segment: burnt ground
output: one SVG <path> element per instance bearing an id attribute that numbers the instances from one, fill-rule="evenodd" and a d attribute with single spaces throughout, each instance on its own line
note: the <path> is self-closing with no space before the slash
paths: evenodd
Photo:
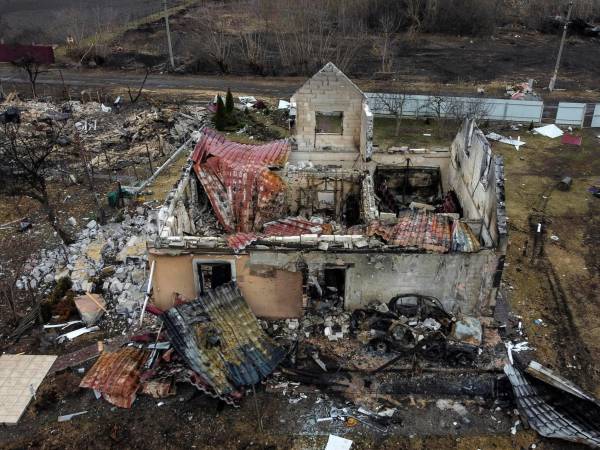
<path id="1" fill-rule="evenodd" d="M 162 400 L 163 405 L 159 406 L 159 401 L 146 397 L 139 397 L 131 410 L 123 410 L 96 399 L 91 391 L 83 392 L 76 387 L 80 376 L 68 373 L 49 380 L 38 394 L 38 398 L 17 427 L 3 429 L 0 435 L 0 447 L 7 449 L 30 448 L 212 448 L 235 449 L 323 449 L 329 433 L 342 435 L 355 441 L 353 448 L 388 448 L 449 449 L 476 448 L 487 442 L 494 442 L 488 448 L 526 448 L 533 443 L 538 443 L 538 448 L 568 448 L 546 443 L 539 445 L 539 439 L 531 432 L 511 436 L 509 429 L 513 420 L 505 413 L 495 412 L 488 407 L 473 402 L 467 405 L 469 424 L 456 413 L 442 412 L 432 404 L 419 399 L 403 401 L 396 423 L 389 426 L 390 433 L 383 433 L 362 425 L 348 427 L 342 422 L 330 422 L 316 423 L 316 418 L 329 417 L 331 404 L 344 405 L 326 398 L 324 394 L 308 391 L 307 398 L 295 404 L 290 404 L 290 395 L 269 392 L 263 387 L 259 387 L 255 403 L 252 394 L 244 400 L 240 408 L 225 407 L 188 387 L 179 388 L 176 396 Z M 85 411 L 89 412 L 68 422 L 57 423 L 57 415 Z"/>
<path id="2" fill-rule="evenodd" d="M 600 165 L 596 156 L 600 143 L 596 130 L 586 130 L 582 148 L 561 145 L 559 141 L 530 135 L 521 136 L 528 144 L 519 152 L 502 144 L 493 144 L 506 158 L 506 186 L 510 242 L 504 278 L 510 297 L 511 304 L 516 313 L 521 315 L 531 343 L 537 348 L 537 358 L 596 394 L 600 396 L 600 321 L 598 317 L 600 270 L 597 250 L 600 236 L 600 224 L 598 220 L 600 200 L 587 192 L 589 185 L 600 182 Z M 556 189 L 556 184 L 566 175 L 573 177 L 573 186 L 566 192 Z M 537 235 L 537 225 L 540 221 L 543 225 L 542 236 Z M 535 319 L 543 319 L 541 324 L 534 323 Z"/>
<path id="3" fill-rule="evenodd" d="M 394 49 L 394 75 L 408 92 L 430 92 L 433 84 L 446 93 L 476 92 L 475 86 L 485 86 L 488 93 L 503 94 L 506 84 L 535 79 L 539 90 L 547 85 L 553 70 L 560 41 L 560 34 L 546 34 L 516 26 L 498 27 L 491 36 L 458 36 L 422 33 L 415 35 L 398 34 Z M 119 51 L 108 54 L 103 60 L 107 68 L 140 67 L 144 64 L 154 65 L 163 63 L 167 59 L 163 21 L 154 21 L 131 28 L 113 39 L 110 44 Z M 220 74 L 219 68 L 203 48 L 200 35 L 204 32 L 200 20 L 202 12 L 193 6 L 171 16 L 171 27 L 177 59 L 187 73 L 206 74 Z M 597 62 L 600 57 L 600 43 L 598 39 L 573 35 L 568 38 L 564 53 L 557 87 L 575 91 L 600 88 L 597 72 Z M 357 52 L 358 56 L 343 70 L 351 77 L 359 81 L 359 86 L 365 90 L 389 90 L 389 74 L 380 79 L 380 61 L 373 48 L 376 36 L 372 34 L 364 38 L 364 44 Z M 236 29 L 231 29 L 232 56 L 229 62 L 230 74 L 236 76 L 253 75 L 237 48 Z M 266 74 L 268 79 L 274 76 L 309 76 L 313 73 L 296 73 L 278 63 L 276 56 L 272 56 Z M 245 24 L 245 12 L 229 11 L 228 16 L 237 18 Z M 268 43 L 273 38 L 266 29 L 264 38 Z M 277 51 L 275 47 L 268 51 L 276 55 Z"/>

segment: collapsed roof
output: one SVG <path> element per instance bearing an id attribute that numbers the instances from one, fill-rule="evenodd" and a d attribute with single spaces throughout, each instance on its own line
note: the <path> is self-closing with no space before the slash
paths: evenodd
<path id="1" fill-rule="evenodd" d="M 536 431 L 542 436 L 561 439 L 574 442 L 586 444 L 594 448 L 600 448 L 600 401 L 584 391 L 576 385 L 536 362 L 532 360 L 524 372 L 510 364 L 505 365 L 504 370 L 512 385 L 516 402 L 522 418 Z"/>
<path id="2" fill-rule="evenodd" d="M 263 331 L 235 283 L 228 283 L 201 295 L 197 300 L 176 306 L 164 312 L 161 316 L 172 345 L 196 375 L 192 379 L 198 387 L 208 388 L 221 397 L 237 397 L 240 388 L 257 384 L 274 370 L 284 357 L 284 350 L 273 342 Z"/>
<path id="3" fill-rule="evenodd" d="M 246 232 L 260 229 L 263 224 L 280 216 L 284 207 L 283 196 L 285 184 L 281 176 L 270 169 L 274 167 L 282 167 L 287 160 L 290 150 L 290 145 L 285 139 L 262 145 L 248 145 L 227 141 L 224 136 L 208 129 L 203 133 L 192 155 L 193 167 L 208 197 L 219 222 L 227 232 Z"/>
<path id="4" fill-rule="evenodd" d="M 163 334 L 157 336 L 152 352 L 135 346 L 127 346 L 115 352 L 104 352 L 82 380 L 80 386 L 96 390 L 110 403 L 123 408 L 130 408 L 135 400 L 137 392 L 169 391 L 173 376 L 179 381 L 189 381 L 200 390 L 231 404 L 243 396 L 243 387 L 257 385 L 280 364 L 285 355 L 284 349 L 273 341 L 263 330 L 235 283 L 231 282 L 209 291 L 193 301 L 176 305 L 164 312 L 150 305 L 147 310 L 158 315 L 164 325 L 170 344 L 160 340 Z M 138 342 L 147 342 L 146 336 L 141 335 Z M 171 345 L 177 354 L 172 356 Z"/>

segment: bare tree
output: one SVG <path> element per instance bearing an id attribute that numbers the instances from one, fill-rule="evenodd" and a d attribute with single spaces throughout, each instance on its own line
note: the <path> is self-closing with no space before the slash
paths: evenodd
<path id="1" fill-rule="evenodd" d="M 131 104 L 135 104 L 139 99 L 140 98 L 147 80 L 150 73 L 150 69 L 146 67 L 146 70 L 145 75 L 136 94 L 134 95 L 132 94 L 131 87 L 128 86 L 128 93 L 131 103 Z"/>
<path id="2" fill-rule="evenodd" d="M 447 115 L 458 123 L 462 123 L 466 118 L 473 119 L 478 123 L 489 116 L 491 109 L 491 105 L 486 98 L 478 97 L 480 98 L 472 98 L 464 99 L 456 97 L 449 97 L 446 99 L 448 104 L 447 111 Z"/>
<path id="3" fill-rule="evenodd" d="M 403 87 L 401 87 L 390 93 L 378 93 L 375 97 L 378 108 L 382 111 L 387 114 L 393 115 L 396 119 L 395 134 L 396 138 L 400 135 L 401 123 L 407 98 L 407 94 Z"/>
<path id="4" fill-rule="evenodd" d="M 242 55 L 250 69 L 255 73 L 260 75 L 264 75 L 266 70 L 266 48 L 263 35 L 257 31 L 249 31 L 241 30 L 238 34 L 238 42 Z"/>
<path id="5" fill-rule="evenodd" d="M 441 94 L 439 86 L 437 92 L 433 94 L 429 95 L 425 104 L 420 107 L 418 113 L 429 117 L 433 117 L 435 120 L 436 135 L 443 136 L 447 119 L 452 106 L 447 97 Z"/>
<path id="6" fill-rule="evenodd" d="M 394 9 L 387 8 L 379 18 L 379 34 L 376 40 L 376 46 L 381 62 L 381 66 L 380 71 L 386 73 L 392 71 L 393 65 L 393 58 L 392 54 L 397 32 L 400 28 L 401 22 L 399 15 Z"/>
<path id="7" fill-rule="evenodd" d="M 65 124 L 58 125 L 54 122 L 42 128 L 31 131 L 23 128 L 18 120 L 4 124 L 0 129 L 0 156 L 2 176 L 0 191 L 9 196 L 25 195 L 39 202 L 47 217 L 49 223 L 61 238 L 65 244 L 72 243 L 72 238 L 61 226 L 51 202 L 48 184 L 52 172 L 58 165 L 58 157 L 59 147 L 57 143 L 63 134 Z"/>
<path id="8" fill-rule="evenodd" d="M 287 2 L 277 21 L 279 25 L 275 31 L 275 36 L 280 58 L 283 66 L 291 68 L 297 73 L 308 74 L 329 61 L 331 48 L 335 39 L 335 28 L 324 8 L 315 8 L 313 3 L 309 0 L 300 0 L 295 3 Z"/>
<path id="9" fill-rule="evenodd" d="M 37 98 L 36 84 L 39 74 L 45 72 L 42 68 L 43 64 L 36 59 L 35 57 L 31 56 L 26 56 L 12 62 L 12 64 L 24 71 L 27 74 L 31 88 L 33 98 Z"/>
<path id="10" fill-rule="evenodd" d="M 409 34 L 412 35 L 422 30 L 422 17 L 423 7 L 426 0 L 405 0 L 405 14 L 406 18 L 410 24 L 409 29 Z"/>
<path id="11" fill-rule="evenodd" d="M 215 10 L 213 6 L 208 6 L 201 9 L 202 18 L 199 20 L 202 27 L 205 32 L 198 36 L 198 39 L 201 47 L 212 59 L 217 65 L 222 74 L 230 73 L 230 63 L 233 46 L 233 40 L 228 30 L 232 22 L 227 17 Z"/>
<path id="12" fill-rule="evenodd" d="M 24 292 L 17 289 L 17 282 L 26 272 L 26 265 L 31 255 L 35 250 L 34 245 L 28 237 L 22 235 L 16 239 L 5 239 L 0 241 L 0 254 L 5 255 L 10 255 L 8 260 L 3 260 L 0 269 L 0 305 L 3 304 L 9 309 L 11 317 L 11 321 L 15 326 L 19 319 L 19 301 L 22 300 Z"/>

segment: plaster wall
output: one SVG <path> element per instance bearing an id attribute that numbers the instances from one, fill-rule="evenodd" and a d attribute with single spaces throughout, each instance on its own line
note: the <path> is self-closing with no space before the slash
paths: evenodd
<path id="1" fill-rule="evenodd" d="M 307 265 L 309 273 L 331 267 L 346 267 L 345 307 L 350 310 L 363 307 L 374 301 L 386 302 L 396 295 L 414 293 L 433 296 L 439 299 L 448 310 L 455 311 L 459 310 L 466 314 L 489 314 L 494 303 L 497 286 L 494 285 L 494 278 L 498 265 L 498 257 L 493 250 L 483 250 L 477 253 L 436 254 L 432 253 L 404 253 L 398 254 L 364 253 L 307 252 L 302 254 L 295 252 L 287 253 L 262 251 L 250 252 L 250 264 L 268 265 L 289 270 L 297 270 L 299 260 Z"/>
<path id="2" fill-rule="evenodd" d="M 149 258 L 150 262 L 156 261 L 155 272 L 153 282 L 153 301 L 160 309 L 166 309 L 173 306 L 174 294 L 176 292 L 189 299 L 195 298 L 197 294 L 197 287 L 194 261 L 203 260 L 233 262 L 235 269 L 235 278 L 248 304 L 256 316 L 275 319 L 279 318 L 298 317 L 302 316 L 302 274 L 257 264 L 250 266 L 248 255 L 223 255 L 206 253 L 202 254 L 190 254 L 173 255 L 150 250 Z"/>

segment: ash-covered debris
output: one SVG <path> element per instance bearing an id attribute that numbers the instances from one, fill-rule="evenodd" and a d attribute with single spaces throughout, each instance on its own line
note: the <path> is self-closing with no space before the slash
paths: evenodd
<path id="1" fill-rule="evenodd" d="M 77 154 L 83 153 L 85 159 L 93 169 L 116 171 L 128 168 L 132 169 L 136 178 L 145 178 L 146 172 L 154 169 L 205 124 L 208 113 L 204 107 L 194 104 L 177 107 L 173 105 L 133 105 L 119 109 L 94 101 L 45 102 L 34 100 L 26 101 L 14 100 L 4 104 L 6 110 L 18 112 L 22 124 L 38 130 L 41 125 L 60 124 L 63 129 L 58 144 L 67 150 L 71 149 Z"/>

